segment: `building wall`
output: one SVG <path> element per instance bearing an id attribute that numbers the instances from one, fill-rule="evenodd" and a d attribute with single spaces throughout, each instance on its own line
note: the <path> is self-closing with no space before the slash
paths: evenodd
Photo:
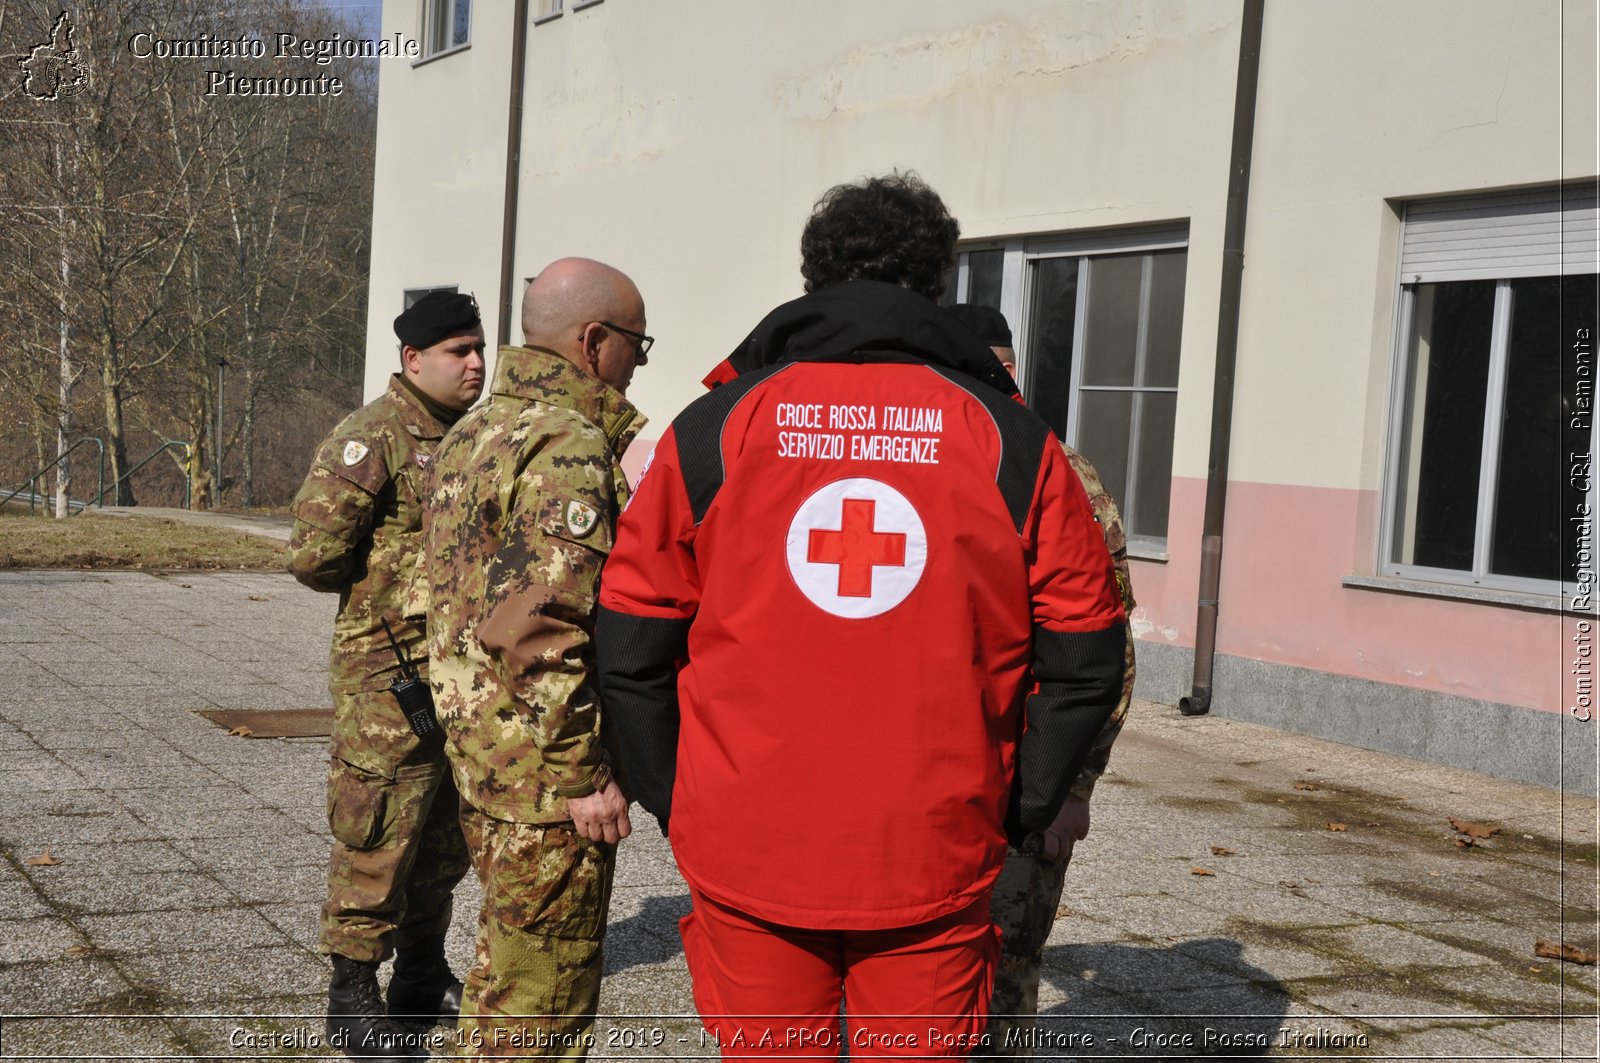
<path id="1" fill-rule="evenodd" d="M 502 17 L 491 4 L 479 3 L 468 49 L 414 65 L 403 59 L 380 59 L 378 129 L 368 316 L 365 392 L 369 399 L 382 391 L 390 374 L 398 370 L 398 344 L 392 322 L 403 309 L 402 294 L 405 289 L 453 285 L 479 299 L 490 345 L 502 342 L 496 335 L 511 46 L 508 4 Z M 382 34 L 421 38 L 417 0 L 388 0 L 382 10 Z"/>
<path id="2" fill-rule="evenodd" d="M 801 6 L 729 0 L 608 0 L 530 27 L 516 276 L 527 277 L 558 256 L 584 253 L 619 265 L 639 282 L 657 344 L 631 395 L 653 421 L 629 463 L 701 389 L 698 381 L 768 309 L 799 294 L 798 236 L 814 198 L 832 184 L 897 167 L 917 170 L 945 197 L 968 240 L 1187 221 L 1189 246 L 1167 557 L 1134 560 L 1137 630 L 1174 698 L 1174 661 L 1192 655 L 1240 11 L 1240 0 L 1122 0 L 1104 3 L 820 0 Z M 1562 616 L 1549 610 L 1348 585 L 1375 572 L 1394 346 L 1400 216 L 1405 199 L 1553 183 L 1596 173 L 1595 4 L 1586 0 L 1347 0 L 1338 4 L 1268 4 L 1262 46 L 1220 612 L 1221 677 L 1267 667 L 1295 690 L 1344 689 L 1330 679 L 1408 690 L 1406 709 L 1425 728 L 1430 704 L 1459 715 L 1462 699 L 1506 712 L 1564 713 Z M 470 51 L 416 68 L 383 68 L 370 349 L 393 352 L 388 326 L 403 278 L 464 280 L 489 307 L 496 292 L 510 8 L 479 3 Z M 1403 752 L 1379 698 L 1338 698 L 1299 728 Z M 422 130 L 448 130 L 462 141 L 460 160 L 415 161 L 410 144 Z M 1215 710 L 1286 722 L 1219 682 Z M 414 3 L 385 4 L 385 31 L 415 23 Z M 1439 755 L 1494 770 L 1493 755 L 1453 749 Z M 369 360 L 369 391 L 387 370 L 377 355 Z"/>

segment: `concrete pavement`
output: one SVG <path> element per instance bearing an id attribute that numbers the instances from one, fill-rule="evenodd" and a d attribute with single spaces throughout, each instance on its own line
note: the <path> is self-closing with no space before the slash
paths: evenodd
<path id="1" fill-rule="evenodd" d="M 294 521 L 291 517 L 258 513 L 240 513 L 223 510 L 193 510 L 176 507 L 143 506 L 131 507 L 89 507 L 84 511 L 83 516 L 113 518 L 139 517 L 170 520 L 202 526 L 219 528 L 276 539 L 288 542 Z"/>
<path id="2" fill-rule="evenodd" d="M 1597 951 L 1596 801 L 1215 718 L 1183 719 L 1168 707 L 1137 703 L 1094 803 L 1094 830 L 1075 856 L 1048 950 L 1037 1055 L 1046 1058 L 1186 1058 L 1217 1055 L 1379 1059 L 1595 1059 L 1597 969 L 1534 956 L 1536 937 Z M 205 708 L 313 708 L 327 705 L 323 668 L 333 603 L 276 574 L 0 573 L 0 670 L 9 690 L 0 717 L 0 1058 L 336 1058 L 320 1040 L 327 966 L 314 949 L 327 846 L 322 740 L 236 738 L 195 714 Z M 716 1057 L 697 1021 L 675 925 L 688 901 L 665 842 L 644 815 L 621 850 L 595 1058 Z M 468 963 L 479 892 L 470 879 L 460 892 L 448 951 L 458 971 Z M 1499 830 L 1465 847 L 1450 818 Z"/>

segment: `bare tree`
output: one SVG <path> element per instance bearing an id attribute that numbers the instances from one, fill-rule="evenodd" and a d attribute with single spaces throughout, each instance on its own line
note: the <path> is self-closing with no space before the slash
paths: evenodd
<path id="1" fill-rule="evenodd" d="M 231 451 L 241 501 L 256 504 L 258 426 L 299 406 L 301 423 L 327 423 L 359 394 L 375 114 L 374 63 L 342 58 L 316 70 L 338 75 L 348 88 L 340 98 L 207 97 L 196 64 L 133 57 L 128 38 L 142 28 L 173 39 L 233 39 L 282 30 L 320 39 L 349 28 L 313 0 L 76 0 L 67 19 L 47 0 L 9 0 L 0 11 L 0 58 L 36 55 L 37 78 L 0 86 L 0 316 L 15 323 L 13 344 L 0 351 L 0 396 L 9 408 L 31 410 L 35 456 L 44 462 L 45 424 L 53 428 L 55 455 L 65 453 L 81 420 L 105 435 L 118 504 L 133 504 L 129 439 L 182 440 L 189 453 L 172 457 L 192 480 L 196 504 L 215 504 L 223 488 L 209 473 Z M 296 465 L 296 480 L 313 442 L 302 433 L 271 433 L 272 466 Z M 213 402 L 219 362 L 229 366 L 238 413 L 224 435 Z M 242 77 L 305 72 L 269 57 L 226 61 Z M 56 485 L 57 511 L 64 514 L 72 483 L 69 463 L 63 461 Z M 0 439 L 0 465 L 23 456 L 8 436 Z M 79 385 L 94 382 L 94 409 L 85 409 Z"/>

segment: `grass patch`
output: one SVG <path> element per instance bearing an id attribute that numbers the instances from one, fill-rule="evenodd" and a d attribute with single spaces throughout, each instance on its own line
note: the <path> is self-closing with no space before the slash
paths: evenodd
<path id="1" fill-rule="evenodd" d="M 159 518 L 78 516 L 62 520 L 16 513 L 10 506 L 0 513 L 0 569 L 125 569 L 167 571 L 194 570 L 284 570 L 284 544 L 278 540 L 225 529 L 191 525 Z"/>

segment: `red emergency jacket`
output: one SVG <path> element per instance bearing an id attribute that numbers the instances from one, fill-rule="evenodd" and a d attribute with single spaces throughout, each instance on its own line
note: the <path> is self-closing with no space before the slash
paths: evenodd
<path id="1" fill-rule="evenodd" d="M 1124 621 L 1108 554 L 1082 488 L 1048 428 L 1021 405 L 956 368 L 999 366 L 982 342 L 928 300 L 890 285 L 860 281 L 833 286 L 774 310 L 730 362 L 745 371 L 687 408 L 661 439 L 620 524 L 602 584 L 596 641 L 603 710 L 619 741 L 632 795 L 663 822 L 685 879 L 713 899 L 775 923 L 819 929 L 868 929 L 917 924 L 964 908 L 992 886 L 1009 836 L 1024 845 L 1050 824 L 1120 691 Z"/>

